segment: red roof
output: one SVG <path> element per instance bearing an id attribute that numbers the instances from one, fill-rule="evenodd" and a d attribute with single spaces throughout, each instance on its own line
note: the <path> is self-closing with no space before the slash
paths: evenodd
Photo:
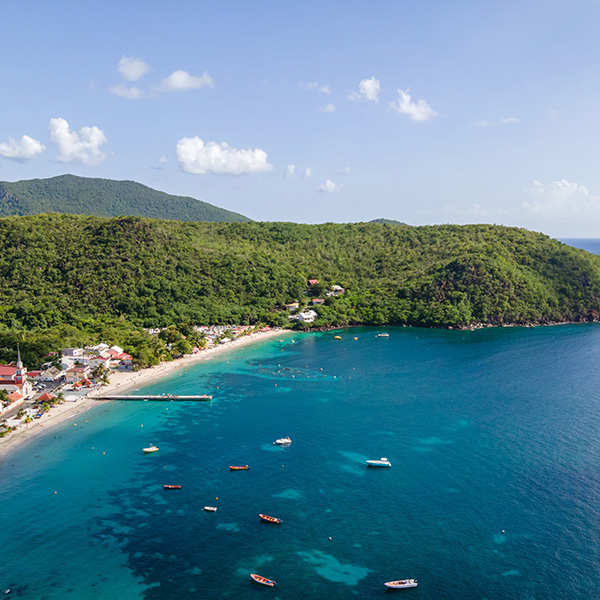
<path id="1" fill-rule="evenodd" d="M 14 402 L 22 398 L 23 398 L 22 394 L 16 391 L 8 395 L 10 402 Z"/>
<path id="2" fill-rule="evenodd" d="M 10 377 L 15 375 L 16 373 L 16 366 L 4 365 L 0 365 L 0 377 Z"/>
<path id="3" fill-rule="evenodd" d="M 47 392 L 44 392 L 38 399 L 38 401 L 42 402 L 46 402 L 51 400 L 55 397 L 53 395 Z"/>
<path id="4" fill-rule="evenodd" d="M 308 282 L 310 285 L 314 285 L 319 283 L 319 281 L 315 279 L 309 279 Z"/>

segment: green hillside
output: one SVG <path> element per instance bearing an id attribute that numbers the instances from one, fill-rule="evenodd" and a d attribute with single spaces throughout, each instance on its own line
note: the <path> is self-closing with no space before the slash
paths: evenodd
<path id="1" fill-rule="evenodd" d="M 600 311 L 600 258 L 566 245 L 544 235 L 520 229 L 486 225 L 406 227 L 370 224 L 206 223 L 149 220 L 133 217 L 108 219 L 54 214 L 0 219 L 0 326 L 30 328 L 68 322 L 76 317 L 122 316 L 141 325 L 166 325 L 179 321 L 194 323 L 246 323 L 260 320 L 287 323 L 286 315 L 273 310 L 287 302 L 306 299 L 307 278 L 321 281 L 311 292 L 322 296 L 331 284 L 340 284 L 349 291 L 340 298 L 331 298 L 319 309 L 321 324 L 352 323 L 378 324 L 393 323 L 429 326 L 466 326 L 476 322 L 495 324 L 595 319 Z"/>
<path id="2" fill-rule="evenodd" d="M 90 215 L 105 217 L 126 216 L 138 216 L 148 218 L 187 221 L 202 221 L 245 222 L 250 220 L 244 216 L 189 197 L 169 195 L 132 181 L 119 181 L 95 178 L 87 178 L 70 175 L 63 175 L 47 179 L 37 179 L 14 182 L 0 182 L 0 217 L 30 215 L 54 212 L 58 213 Z"/>

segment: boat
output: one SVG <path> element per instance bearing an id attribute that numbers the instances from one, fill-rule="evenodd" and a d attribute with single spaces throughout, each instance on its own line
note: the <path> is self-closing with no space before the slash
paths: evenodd
<path id="1" fill-rule="evenodd" d="M 386 582 L 385 585 L 386 587 L 394 589 L 417 587 L 418 583 L 416 579 L 405 579 L 401 580 Z"/>
<path id="2" fill-rule="evenodd" d="M 281 519 L 270 516 L 263 514 L 259 514 L 259 517 L 264 521 L 271 523 L 281 524 L 282 520 Z"/>
<path id="3" fill-rule="evenodd" d="M 163 488 L 166 489 L 181 489 L 182 486 L 181 485 L 177 485 L 163 484 Z"/>
<path id="4" fill-rule="evenodd" d="M 285 436 L 287 437 L 280 438 L 276 440 L 273 444 L 283 445 L 287 445 L 291 444 L 292 441 L 290 437 L 289 436 Z"/>
<path id="5" fill-rule="evenodd" d="M 160 449 L 159 448 L 153 445 L 150 446 L 146 448 L 143 448 L 143 452 L 146 453 L 151 453 L 156 452 Z"/>
<path id="6" fill-rule="evenodd" d="M 389 334 L 387 333 L 379 333 L 375 336 L 378 337 L 389 337 Z"/>
<path id="7" fill-rule="evenodd" d="M 391 463 L 387 458 L 383 457 L 382 458 L 375 460 L 368 460 L 366 461 L 368 466 L 379 467 L 391 467 Z"/>
<path id="8" fill-rule="evenodd" d="M 230 470 L 236 471 L 237 470 L 248 470 L 250 466 L 246 465 L 244 466 L 229 466 Z"/>
<path id="9" fill-rule="evenodd" d="M 257 583 L 268 586 L 272 587 L 276 585 L 276 582 L 256 574 L 250 574 L 250 578 Z"/>
<path id="10" fill-rule="evenodd" d="M 335 338 L 333 339 L 340 340 L 342 339 L 341 336 L 337 335 L 333 337 Z"/>
<path id="11" fill-rule="evenodd" d="M 203 509 L 203 510 L 211 512 L 215 512 L 217 511 L 217 507 L 208 506 L 204 506 Z"/>

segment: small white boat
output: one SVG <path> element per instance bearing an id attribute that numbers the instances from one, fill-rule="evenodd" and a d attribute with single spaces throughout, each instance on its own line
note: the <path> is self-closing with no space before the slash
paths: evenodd
<path id="1" fill-rule="evenodd" d="M 386 582 L 385 585 L 386 587 L 394 589 L 408 588 L 417 587 L 418 583 L 416 579 L 405 579 L 401 580 Z"/>
<path id="2" fill-rule="evenodd" d="M 160 449 L 159 448 L 153 445 L 143 449 L 143 452 L 146 453 L 151 453 L 156 452 Z"/>
<path id="3" fill-rule="evenodd" d="M 379 467 L 391 467 L 391 463 L 387 458 L 383 457 L 382 458 L 375 460 L 368 460 L 366 461 L 368 466 Z"/>
<path id="4" fill-rule="evenodd" d="M 203 509 L 203 510 L 211 512 L 215 512 L 217 511 L 217 507 L 208 506 L 204 506 Z"/>
<path id="5" fill-rule="evenodd" d="M 379 333 L 375 336 L 378 337 L 389 337 L 389 334 L 387 333 Z"/>
<path id="6" fill-rule="evenodd" d="M 292 441 L 290 437 L 289 436 L 285 436 L 287 437 L 280 438 L 276 440 L 273 444 L 283 445 L 287 445 L 291 444 Z"/>

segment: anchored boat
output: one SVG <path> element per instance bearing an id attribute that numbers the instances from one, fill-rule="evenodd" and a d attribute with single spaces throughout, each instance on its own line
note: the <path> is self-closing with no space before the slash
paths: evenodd
<path id="1" fill-rule="evenodd" d="M 291 444 L 292 441 L 290 437 L 289 436 L 285 436 L 287 437 L 280 438 L 276 440 L 273 444 L 283 445 L 287 445 Z"/>
<path id="2" fill-rule="evenodd" d="M 391 467 L 391 463 L 387 458 L 383 457 L 377 460 L 368 460 L 366 461 L 368 466 L 377 467 Z"/>
<path id="3" fill-rule="evenodd" d="M 180 485 L 176 485 L 164 484 L 163 487 L 165 489 L 181 489 L 182 486 Z"/>
<path id="4" fill-rule="evenodd" d="M 272 587 L 276 585 L 276 582 L 256 574 L 251 574 L 250 576 L 251 580 L 255 581 L 257 583 L 268 586 Z"/>
<path id="5" fill-rule="evenodd" d="M 417 587 L 418 583 L 416 579 L 405 579 L 401 580 L 386 582 L 385 585 L 386 587 L 394 589 Z"/>
<path id="6" fill-rule="evenodd" d="M 230 470 L 234 471 L 239 470 L 248 470 L 250 466 L 246 465 L 244 466 L 229 466 Z"/>
<path id="7" fill-rule="evenodd" d="M 159 448 L 153 445 L 150 446 L 146 448 L 143 448 L 143 452 L 146 453 L 151 453 L 156 452 L 160 449 Z"/>
<path id="8" fill-rule="evenodd" d="M 272 523 L 280 524 L 283 523 L 281 519 L 270 516 L 263 514 L 259 514 L 259 517 L 264 521 Z"/>

